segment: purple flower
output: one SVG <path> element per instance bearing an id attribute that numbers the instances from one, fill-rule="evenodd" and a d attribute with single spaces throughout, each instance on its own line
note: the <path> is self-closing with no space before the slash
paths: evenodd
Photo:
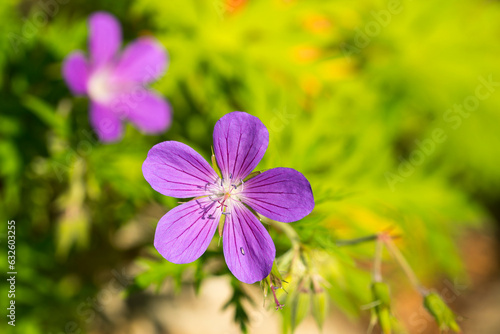
<path id="1" fill-rule="evenodd" d="M 146 88 L 146 85 L 158 79 L 165 72 L 167 61 L 167 55 L 165 50 L 155 39 L 146 37 L 138 39 L 131 43 L 120 53 L 120 49 L 122 41 L 120 24 L 114 16 L 104 12 L 97 12 L 89 17 L 89 44 L 90 56 L 88 60 L 81 51 L 72 52 L 65 60 L 63 66 L 63 76 L 71 91 L 76 95 L 86 95 L 91 99 L 90 110 L 90 123 L 102 141 L 109 142 L 118 140 L 122 137 L 123 129 L 122 120 L 128 120 L 145 133 L 154 134 L 164 132 L 169 126 L 171 122 L 171 109 L 168 103 L 156 93 Z"/>
<path id="2" fill-rule="evenodd" d="M 154 244 L 159 253 L 171 263 L 189 263 L 200 257 L 206 250 L 218 226 L 221 216 L 226 215 L 222 234 L 224 255 L 229 268 L 236 278 L 245 283 L 253 283 L 264 278 L 270 273 L 275 255 L 275 247 L 270 236 L 253 211 L 273 220 L 284 222 L 291 222 L 301 219 L 310 213 L 314 206 L 314 200 L 310 184 L 302 174 L 291 168 L 276 168 L 265 171 L 244 181 L 261 160 L 268 146 L 269 136 L 267 129 L 258 118 L 243 112 L 232 112 L 221 118 L 215 125 L 213 136 L 215 157 L 220 170 L 221 178 L 198 153 L 188 146 L 180 142 L 168 141 L 155 145 L 149 152 L 143 166 L 143 175 L 153 188 L 164 195 L 180 198 L 195 198 L 174 208 L 161 218 L 156 230 Z"/>

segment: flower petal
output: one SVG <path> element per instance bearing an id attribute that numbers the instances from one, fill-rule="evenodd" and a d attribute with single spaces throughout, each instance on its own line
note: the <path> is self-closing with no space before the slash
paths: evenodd
<path id="1" fill-rule="evenodd" d="M 216 208 L 218 203 L 205 198 L 195 199 L 174 208 L 161 218 L 155 232 L 154 245 L 160 254 L 166 259 L 171 262 L 179 264 L 192 262 L 200 257 L 205 252 L 213 237 L 219 222 L 221 210 Z"/>
<path id="2" fill-rule="evenodd" d="M 165 48 L 158 42 L 154 39 L 145 37 L 138 39 L 127 46 L 118 62 L 118 64 L 115 70 L 115 76 L 124 80 L 144 84 L 146 84 L 154 81 L 165 73 L 167 62 L 167 54 Z"/>
<path id="3" fill-rule="evenodd" d="M 242 193 L 242 201 L 260 214 L 271 219 L 282 222 L 291 222 L 299 220 L 308 215 L 314 209 L 314 198 L 310 184 L 306 178 L 299 172 L 293 169 L 287 168 L 274 168 L 256 176 L 244 183 L 244 187 Z"/>
<path id="4" fill-rule="evenodd" d="M 89 75 L 89 70 L 86 58 L 82 52 L 78 51 L 72 53 L 65 58 L 62 68 L 62 73 L 65 80 L 72 93 L 76 95 L 81 95 L 86 93 L 87 89 L 87 82 Z"/>
<path id="5" fill-rule="evenodd" d="M 89 17 L 89 48 L 93 66 L 98 66 L 102 65 L 110 61 L 116 54 L 119 50 L 121 45 L 122 39 L 120 23 L 118 21 L 113 15 L 105 12 L 96 12 Z"/>
<path id="6" fill-rule="evenodd" d="M 161 97 L 152 91 L 146 90 L 138 86 L 132 93 L 123 94 L 113 101 L 113 108 L 120 116 L 129 120 L 145 133 L 154 134 L 163 132 L 171 125 L 172 114 L 170 104 Z"/>
<path id="7" fill-rule="evenodd" d="M 123 126 L 121 121 L 117 114 L 110 108 L 94 102 L 91 103 L 90 116 L 90 122 L 95 131 L 98 135 L 99 139 L 104 142 L 112 142 L 121 139 L 123 132 Z"/>
<path id="8" fill-rule="evenodd" d="M 250 284 L 261 280 L 268 276 L 272 268 L 273 261 L 275 258 L 276 252 L 274 244 L 268 232 L 254 214 L 250 210 L 240 203 L 234 202 L 231 212 L 226 216 L 223 233 L 223 249 L 226 262 L 230 270 L 237 279 L 243 282 Z"/>
<path id="9" fill-rule="evenodd" d="M 156 145 L 150 150 L 142 168 L 144 176 L 152 188 L 164 195 L 179 198 L 187 198 L 207 195 L 206 185 L 211 184 L 217 179 L 217 175 L 207 162 L 194 150 L 190 147 L 182 143 L 174 141 L 166 141 Z"/>
<path id="10" fill-rule="evenodd" d="M 214 146 L 214 152 L 218 163 L 224 178 L 231 177 L 236 180 L 243 179 L 255 168 L 262 158 L 267 148 L 269 140 L 269 134 L 266 128 L 260 120 L 256 117 L 243 112 L 233 112 L 224 116 L 216 123 L 213 134 Z"/>

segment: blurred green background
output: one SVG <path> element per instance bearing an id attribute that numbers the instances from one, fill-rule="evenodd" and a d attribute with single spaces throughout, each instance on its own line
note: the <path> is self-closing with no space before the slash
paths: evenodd
<path id="1" fill-rule="evenodd" d="M 291 331 L 311 308 L 314 319 L 342 317 L 350 327 L 341 332 L 365 333 L 370 313 L 361 306 L 371 303 L 370 270 L 374 252 L 373 243 L 338 248 L 335 241 L 371 235 L 390 228 L 402 237 L 396 242 L 425 286 L 439 289 L 451 282 L 467 287 L 449 306 L 463 316 L 460 324 L 474 333 L 489 333 L 480 318 L 467 313 L 473 306 L 475 293 L 498 272 L 495 235 L 498 230 L 500 194 L 500 4 L 496 1 L 386 1 L 258 0 L 158 1 L 4 0 L 0 2 L 0 196 L 1 246 L 6 254 L 7 220 L 16 220 L 17 262 L 16 327 L 7 326 L 4 314 L 1 326 L 8 333 L 190 333 L 173 319 L 164 323 L 158 304 L 194 303 L 211 287 L 221 305 L 228 301 L 228 309 L 215 311 L 229 316 L 222 322 L 200 317 L 200 327 L 207 333 L 237 332 L 248 325 L 251 333 Z M 284 275 L 290 277 L 288 309 L 252 316 L 263 305 L 259 290 L 232 280 L 216 238 L 204 257 L 190 265 L 174 265 L 161 258 L 153 247 L 154 230 L 159 218 L 178 202 L 154 192 L 144 179 L 140 168 L 151 146 L 165 140 L 182 140 L 209 159 L 213 126 L 221 116 L 236 109 L 258 116 L 270 131 L 270 145 L 258 169 L 281 166 L 299 169 L 311 182 L 317 205 L 311 216 L 290 225 L 298 235 L 305 254 L 310 257 L 301 271 L 285 265 L 292 243 L 283 231 L 270 227 Z M 87 16 L 96 10 L 106 10 L 121 20 L 125 43 L 145 34 L 155 36 L 168 50 L 170 62 L 167 74 L 152 86 L 173 104 L 173 126 L 161 136 L 145 136 L 128 124 L 123 141 L 112 144 L 99 144 L 88 122 L 88 99 L 72 97 L 61 76 L 61 62 L 73 49 L 87 50 Z M 424 315 L 417 295 L 389 257 L 384 255 L 383 275 L 390 286 L 403 333 L 437 333 L 436 327 Z M 297 299 L 294 292 L 303 277 L 321 277 L 327 313 Z M 5 279 L 0 292 L 4 313 L 8 303 Z M 0 260 L 2 275 L 7 272 L 6 256 Z M 192 317 L 205 311 L 191 307 Z M 324 332 L 340 332 L 334 324 Z M 267 321 L 282 324 L 267 329 Z M 234 319 L 237 325 L 224 327 Z"/>

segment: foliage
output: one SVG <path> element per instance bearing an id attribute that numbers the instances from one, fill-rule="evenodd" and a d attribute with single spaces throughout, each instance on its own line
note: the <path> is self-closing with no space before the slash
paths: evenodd
<path id="1" fill-rule="evenodd" d="M 152 248 L 154 228 L 161 214 L 176 205 L 176 201 L 155 193 L 143 178 L 141 166 L 150 147 L 161 141 L 178 139 L 210 158 L 211 135 L 215 121 L 228 112 L 242 110 L 259 117 L 270 131 L 270 146 L 258 170 L 284 165 L 301 171 L 311 183 L 317 205 L 312 215 L 292 225 L 294 236 L 271 221 L 268 228 L 277 246 L 277 264 L 286 282 L 285 309 L 281 312 L 285 330 L 293 330 L 310 310 L 321 325 L 327 304 L 352 316 L 359 316 L 361 306 L 371 302 L 369 265 L 374 257 L 372 243 L 339 248 L 338 241 L 374 234 L 389 228 L 403 237 L 397 243 L 424 285 L 432 286 L 434 276 L 464 276 L 455 241 L 469 228 L 477 228 L 489 220 L 489 206 L 500 197 L 500 157 L 497 153 L 500 94 L 496 82 L 500 77 L 498 33 L 500 29 L 500 5 L 496 2 L 465 1 L 459 4 L 450 0 L 441 1 L 438 8 L 432 3 L 401 1 L 401 12 L 390 16 L 389 22 L 360 46 L 359 31 L 366 31 L 388 4 L 379 0 L 347 1 L 219 1 L 74 1 L 58 5 L 45 23 L 35 20 L 43 2 L 11 0 L 0 2 L 0 71 L 0 218 L 17 220 L 18 278 L 18 333 L 60 332 L 70 322 L 87 329 L 94 321 L 79 307 L 109 279 L 104 272 L 138 262 L 144 270 L 134 278 L 133 288 L 143 290 L 169 280 L 202 288 L 205 277 L 229 274 L 216 236 L 207 253 L 193 264 L 179 266 L 164 262 Z M 170 130 L 159 136 L 145 136 L 129 125 L 122 142 L 106 145 L 98 142 L 88 123 L 88 100 L 72 97 L 61 78 L 61 60 L 73 49 L 86 49 L 86 17 L 95 10 L 109 10 L 122 21 L 126 41 L 141 35 L 155 35 L 169 51 L 170 66 L 166 75 L 153 86 L 173 104 L 174 120 Z M 125 252 L 111 242 L 120 228 L 138 220 L 148 236 Z M 247 298 L 240 283 L 232 281 L 233 296 L 227 305 L 235 308 L 235 319 L 245 331 L 248 315 L 242 300 Z M 468 113 L 449 112 L 457 104 L 468 104 L 479 88 L 490 94 Z M 159 203 L 162 210 L 152 209 Z"/>

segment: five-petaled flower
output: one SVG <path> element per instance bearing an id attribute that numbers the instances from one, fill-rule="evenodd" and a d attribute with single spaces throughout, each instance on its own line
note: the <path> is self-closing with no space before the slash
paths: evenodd
<path id="1" fill-rule="evenodd" d="M 271 271 L 276 251 L 272 239 L 254 212 L 276 221 L 291 222 L 301 219 L 310 213 L 315 205 L 310 184 L 306 178 L 296 170 L 288 168 L 276 168 L 265 171 L 255 176 L 249 175 L 262 158 L 268 146 L 269 136 L 267 129 L 258 118 L 243 112 L 232 112 L 221 118 L 215 125 L 213 136 L 214 153 L 221 176 L 193 149 L 180 142 L 168 141 L 155 145 L 149 152 L 143 166 L 143 174 L 153 189 L 167 196 L 193 199 L 174 208 L 161 218 L 156 230 L 154 244 L 159 253 L 167 260 L 174 263 L 189 263 L 200 257 L 206 250 L 219 224 L 221 217 L 225 217 L 222 234 L 224 256 L 230 270 L 241 282 L 252 283 L 264 279 Z"/>
<path id="2" fill-rule="evenodd" d="M 122 120 L 127 120 L 133 123 L 141 130 L 146 133 L 154 134 L 164 132 L 171 124 L 171 109 L 168 103 L 156 93 L 148 89 L 146 85 L 163 75 L 167 64 L 167 55 L 165 50 L 157 41 L 149 37 L 140 38 L 130 44 L 120 53 L 120 49 L 122 41 L 120 24 L 113 15 L 103 12 L 97 12 L 89 17 L 89 46 L 90 56 L 88 61 L 82 51 L 75 51 L 66 58 L 63 65 L 63 76 L 71 91 L 76 95 L 88 95 L 91 101 L 90 110 L 90 123 L 102 141 L 107 142 L 119 140 L 122 136 L 123 130 Z"/>

